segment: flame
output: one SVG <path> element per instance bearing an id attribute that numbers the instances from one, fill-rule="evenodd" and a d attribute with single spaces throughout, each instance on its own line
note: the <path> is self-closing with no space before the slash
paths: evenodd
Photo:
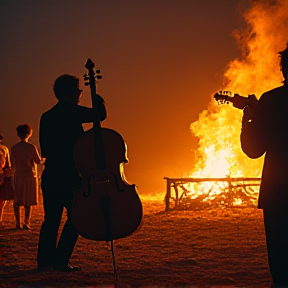
<path id="1" fill-rule="evenodd" d="M 280 71 L 278 52 L 284 49 L 288 40 L 288 0 L 268 1 L 259 1 L 252 1 L 249 9 L 243 12 L 243 16 L 247 24 L 247 28 L 243 31 L 236 31 L 233 33 L 239 44 L 242 52 L 242 59 L 236 59 L 230 62 L 224 76 L 223 86 L 218 90 L 226 90 L 243 95 L 255 94 L 258 99 L 263 92 L 281 85 L 283 77 Z M 191 124 L 190 128 L 193 135 L 199 138 L 199 145 L 195 159 L 197 159 L 193 169 L 189 174 L 189 177 L 227 177 L 228 175 L 232 177 L 260 177 L 262 169 L 264 156 L 256 160 L 249 159 L 241 150 L 240 141 L 242 111 L 235 108 L 231 105 L 218 105 L 211 94 L 211 101 L 208 106 L 208 109 L 200 113 L 198 120 Z M 214 183 L 190 184 L 190 197 L 194 198 L 205 193 L 207 197 L 202 201 L 213 200 L 215 195 L 219 195 L 227 188 L 227 184 L 222 183 L 217 189 Z M 243 201 L 235 196 L 234 205 L 241 205 Z"/>

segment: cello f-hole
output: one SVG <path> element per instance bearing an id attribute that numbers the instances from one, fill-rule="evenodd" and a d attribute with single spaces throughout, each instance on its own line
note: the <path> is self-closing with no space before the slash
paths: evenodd
<path id="1" fill-rule="evenodd" d="M 126 190 L 124 189 L 126 188 L 120 189 L 117 179 L 116 175 L 113 173 L 111 173 L 113 176 L 115 180 L 116 186 L 118 191 L 122 193 Z"/>
<path id="2" fill-rule="evenodd" d="M 94 178 L 95 180 L 95 176 L 92 174 L 90 174 L 88 178 L 88 192 L 84 191 L 83 194 L 84 198 L 85 196 L 86 198 L 90 196 L 91 192 L 91 178 Z"/>

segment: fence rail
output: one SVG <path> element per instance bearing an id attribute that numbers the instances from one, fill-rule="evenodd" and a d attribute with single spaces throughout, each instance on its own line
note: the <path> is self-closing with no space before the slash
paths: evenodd
<path id="1" fill-rule="evenodd" d="M 259 187 L 261 178 L 237 177 L 229 177 L 224 178 L 175 178 L 163 177 L 166 181 L 165 209 L 165 211 L 170 211 L 168 210 L 175 209 L 179 209 L 183 201 L 187 196 L 187 190 L 185 187 L 186 184 L 193 183 L 198 183 L 198 184 L 206 182 L 213 182 L 217 183 L 222 182 L 227 183 L 226 188 L 228 191 L 227 195 L 233 197 L 232 195 L 235 194 L 236 189 L 242 189 L 242 187 L 245 191 L 250 187 Z M 170 205 L 173 200 L 175 202 L 173 209 Z M 172 196 L 172 188 L 174 188 L 175 197 Z M 178 191 L 181 189 L 182 193 Z"/>

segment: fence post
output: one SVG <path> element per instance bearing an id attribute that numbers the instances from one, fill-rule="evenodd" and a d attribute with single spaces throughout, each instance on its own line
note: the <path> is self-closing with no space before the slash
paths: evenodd
<path id="1" fill-rule="evenodd" d="M 165 203 L 166 203 L 165 207 L 165 211 L 169 211 L 170 207 L 168 206 L 170 206 L 171 190 L 171 182 L 169 178 L 163 178 L 166 179 L 167 182 L 166 187 L 167 187 L 166 190 Z"/>

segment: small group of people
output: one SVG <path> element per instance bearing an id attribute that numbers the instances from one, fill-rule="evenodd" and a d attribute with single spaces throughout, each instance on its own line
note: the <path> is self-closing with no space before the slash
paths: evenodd
<path id="1" fill-rule="evenodd" d="M 98 109 L 96 115 L 93 109 L 79 105 L 82 92 L 80 88 L 80 79 L 72 75 L 65 74 L 58 77 L 54 83 L 53 89 L 58 102 L 41 116 L 39 135 L 41 153 L 40 157 L 35 146 L 27 141 L 32 134 L 32 128 L 28 125 L 21 125 L 17 127 L 17 133 L 21 141 L 11 148 L 11 167 L 8 149 L 1 144 L 0 148 L 4 161 L 0 162 L 1 181 L 10 167 L 14 177 L 15 195 L 14 206 L 16 221 L 16 227 L 20 228 L 19 206 L 25 206 L 25 227 L 29 227 L 29 223 L 31 212 L 30 206 L 37 204 L 37 181 L 35 165 L 41 162 L 41 157 L 45 160 L 45 167 L 42 176 L 41 186 L 43 195 L 44 219 L 40 231 L 37 257 L 38 271 L 45 271 L 50 270 L 66 272 L 79 271 L 81 268 L 70 266 L 69 261 L 78 237 L 78 233 L 72 223 L 71 214 L 73 195 L 72 191 L 78 189 L 81 183 L 81 178 L 75 167 L 73 149 L 76 142 L 84 133 L 82 124 L 97 121 L 104 121 L 107 116 L 105 103 L 102 97 L 98 95 L 96 100 Z M 288 179 L 288 140 L 287 136 L 288 126 L 287 114 L 288 100 L 288 44 L 286 49 L 280 52 L 280 68 L 284 78 L 283 85 L 263 94 L 258 101 L 252 99 L 244 109 L 240 139 L 243 152 L 250 158 L 257 158 L 266 153 L 259 196 L 259 208 L 263 209 L 269 266 L 275 287 L 288 287 L 288 185 L 286 179 Z M 58 233 L 64 208 L 67 212 L 67 219 L 58 241 Z M 3 192 L 0 192 L 1 208 L 2 212 L 4 204 Z"/>
<path id="2" fill-rule="evenodd" d="M 32 211 L 31 206 L 38 204 L 38 182 L 37 165 L 42 161 L 37 148 L 34 144 L 30 143 L 29 139 L 32 135 L 33 131 L 32 126 L 28 124 L 24 124 L 17 126 L 16 131 L 20 141 L 11 147 L 11 154 L 9 151 L 8 147 L 3 144 L 4 135 L 0 134 L 0 229 L 4 229 L 3 218 L 3 211 L 5 206 L 8 201 L 13 201 L 13 205 L 16 223 L 15 228 L 18 229 L 30 230 L 31 213 Z M 20 207 L 24 207 L 24 220 L 21 224 L 21 218 Z"/>
<path id="3" fill-rule="evenodd" d="M 80 268 L 70 266 L 69 260 L 78 236 L 71 220 L 71 208 L 73 196 L 71 191 L 77 187 L 81 181 L 75 167 L 73 156 L 73 147 L 78 138 L 84 133 L 82 123 L 93 122 L 95 114 L 91 108 L 80 106 L 79 103 L 82 91 L 79 87 L 79 78 L 65 74 L 57 78 L 54 84 L 54 94 L 58 100 L 57 104 L 41 116 L 40 125 L 40 144 L 42 157 L 46 158 L 45 167 L 42 177 L 42 184 L 45 218 L 41 228 L 39 240 L 37 261 L 39 271 L 50 269 L 66 272 L 76 271 Z M 283 85 L 263 94 L 257 102 L 253 101 L 244 109 L 241 135 L 240 140 L 243 152 L 250 158 L 257 158 L 266 153 L 259 198 L 259 208 L 263 209 L 269 266 L 275 287 L 288 287 L 288 214 L 287 210 L 288 204 L 288 185 L 286 181 L 288 174 L 288 139 L 286 135 L 288 130 L 287 112 L 288 102 L 288 43 L 286 49 L 280 52 L 280 68 L 284 78 Z M 100 121 L 104 121 L 107 115 L 104 100 L 97 94 L 97 104 Z M 63 209 L 67 209 L 67 220 L 58 242 L 57 236 Z"/>
<path id="4" fill-rule="evenodd" d="M 8 200 L 14 200 L 14 210 L 16 222 L 16 229 L 30 229 L 31 205 L 37 205 L 38 199 L 38 188 L 37 165 L 42 162 L 45 166 L 41 178 L 41 188 L 43 196 L 44 220 L 40 229 L 37 258 L 37 271 L 44 271 L 51 270 L 65 272 L 78 271 L 81 269 L 68 264 L 70 258 L 79 235 L 73 225 L 71 219 L 71 213 L 73 198 L 72 191 L 80 187 L 81 179 L 78 172 L 75 168 L 73 149 L 76 142 L 84 133 L 82 124 L 105 120 L 107 116 L 104 100 L 100 95 L 96 95 L 96 105 L 98 112 L 96 116 L 94 109 L 79 105 L 82 94 L 80 87 L 80 79 L 74 75 L 64 74 L 56 79 L 53 86 L 54 94 L 58 101 L 56 105 L 42 115 L 40 121 L 39 138 L 41 153 L 41 158 L 36 146 L 28 141 L 32 134 L 32 126 L 27 124 L 19 125 L 16 130 L 21 141 L 11 147 L 11 156 L 6 145 L 0 144 L 0 157 L 2 154 L 0 165 L 0 225 L 3 229 L 2 219 L 4 206 Z M 60 236 L 58 234 L 64 208 L 67 212 L 67 219 Z M 20 205 L 25 207 L 25 217 L 23 227 L 21 227 L 20 216 Z M 13 193 L 9 193 L 4 181 L 11 180 L 13 175 Z M 2 142 L 4 136 L 0 136 Z"/>

